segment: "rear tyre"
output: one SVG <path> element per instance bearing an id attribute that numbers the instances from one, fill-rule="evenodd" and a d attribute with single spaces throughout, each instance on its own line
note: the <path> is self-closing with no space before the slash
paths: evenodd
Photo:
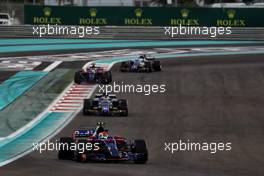
<path id="1" fill-rule="evenodd" d="M 128 72 L 130 69 L 130 63 L 128 62 L 121 62 L 120 69 L 121 72 Z"/>
<path id="2" fill-rule="evenodd" d="M 112 75 L 110 71 L 106 71 L 102 76 L 102 83 L 104 84 L 108 84 L 112 82 Z"/>
<path id="3" fill-rule="evenodd" d="M 90 111 L 92 108 L 92 104 L 93 104 L 91 99 L 84 99 L 83 111 L 83 115 L 90 115 L 89 109 Z"/>
<path id="4" fill-rule="evenodd" d="M 134 154 L 135 153 L 140 154 L 134 161 L 135 164 L 145 164 L 148 160 L 148 153 L 145 141 L 143 140 L 135 140 L 134 142 L 134 146 L 132 150 Z"/>
<path id="5" fill-rule="evenodd" d="M 126 117 L 128 116 L 128 108 L 122 110 L 125 111 L 121 113 L 121 116 Z"/>
<path id="6" fill-rule="evenodd" d="M 76 72 L 74 77 L 74 81 L 76 84 L 80 84 L 84 81 L 83 78 L 82 73 L 83 72 L 80 71 Z"/>
<path id="7" fill-rule="evenodd" d="M 119 102 L 119 108 L 117 109 L 124 111 L 119 115 L 124 116 L 128 116 L 128 109 L 127 100 L 124 99 L 120 99 Z"/>
<path id="8" fill-rule="evenodd" d="M 161 64 L 159 60 L 155 60 L 153 63 L 153 69 L 156 71 L 161 71 Z"/>
<path id="9" fill-rule="evenodd" d="M 74 153 L 74 160 L 77 162 L 86 162 L 88 160 L 87 157 L 87 152 L 85 149 L 84 151 L 76 150 Z M 87 142 L 87 140 L 78 140 L 77 144 L 79 145 L 86 146 Z M 82 156 L 84 155 L 85 157 Z"/>
<path id="10" fill-rule="evenodd" d="M 74 144 L 74 142 L 73 138 L 69 137 L 61 137 L 59 142 L 61 145 L 59 146 L 63 146 L 66 148 L 59 148 L 58 155 L 58 159 L 61 160 L 72 160 L 74 156 L 74 151 L 70 150 L 70 147 L 73 142 Z M 67 146 L 67 147 L 64 146 L 68 145 Z"/>
<path id="11" fill-rule="evenodd" d="M 150 62 L 146 62 L 145 65 L 145 69 L 146 67 L 147 72 L 152 72 L 152 67 Z"/>

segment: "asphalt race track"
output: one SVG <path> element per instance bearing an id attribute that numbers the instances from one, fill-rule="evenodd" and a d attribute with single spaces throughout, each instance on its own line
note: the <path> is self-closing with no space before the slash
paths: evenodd
<path id="1" fill-rule="evenodd" d="M 3 71 L 1 75 L 0 73 L 0 83 L 1 83 L 7 79 L 11 76 L 15 74 L 16 72 L 9 71 L 5 71 L 4 73 Z"/>
<path id="2" fill-rule="evenodd" d="M 262 176 L 264 172 L 264 120 L 263 116 L 264 112 L 264 68 L 263 55 L 240 56 L 196 57 L 185 62 L 184 59 L 168 59 L 162 61 L 163 71 L 159 73 L 120 73 L 116 64 L 113 68 L 113 80 L 119 83 L 123 82 L 129 84 L 166 84 L 166 93 L 147 96 L 142 94 L 122 93 L 116 94 L 120 98 L 126 98 L 129 103 L 129 117 L 97 117 L 93 116 L 85 117 L 80 114 L 62 131 L 53 140 L 63 136 L 71 135 L 72 131 L 80 125 L 93 126 L 99 121 L 105 121 L 111 133 L 134 139 L 141 138 L 146 139 L 149 150 L 149 162 L 145 165 L 137 165 L 129 163 L 77 163 L 73 161 L 59 161 L 55 152 L 46 152 L 41 154 L 34 152 L 18 160 L 0 168 L 0 175 L 17 176 L 25 175 L 30 176 L 55 176 L 90 175 L 107 176 L 111 175 L 142 176 L 161 176 L 168 175 L 191 176 Z M 214 154 L 205 151 L 179 152 L 172 154 L 164 150 L 164 142 L 175 142 L 189 139 L 195 142 L 232 142 L 232 151 L 221 151 Z M 245 62 L 238 62 L 241 58 Z"/>

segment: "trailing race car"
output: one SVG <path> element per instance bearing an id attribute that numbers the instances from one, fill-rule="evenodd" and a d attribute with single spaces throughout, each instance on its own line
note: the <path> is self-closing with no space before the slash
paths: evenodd
<path id="1" fill-rule="evenodd" d="M 126 138 L 118 136 L 110 136 L 108 130 L 104 128 L 104 123 L 98 122 L 96 128 L 82 128 L 75 130 L 72 137 L 64 137 L 60 138 L 60 146 L 65 146 L 60 148 L 59 147 L 58 155 L 58 159 L 63 160 L 74 160 L 78 162 L 97 161 L 133 161 L 138 164 L 143 164 L 147 162 L 148 158 L 148 151 L 144 140 L 140 140 L 128 141 Z M 84 148 L 79 146 L 90 146 Z M 74 147 L 72 146 L 78 146 L 80 147 Z"/>
<path id="2" fill-rule="evenodd" d="M 92 64 L 92 65 L 82 70 L 76 72 L 74 77 L 74 81 L 76 84 L 87 83 L 95 83 L 104 84 L 108 84 L 112 82 L 112 76 L 110 71 L 105 71 L 103 67 L 98 67 L 94 65 L 96 64 Z"/>
<path id="3" fill-rule="evenodd" d="M 125 72 L 148 72 L 157 71 L 161 71 L 161 65 L 160 61 L 155 59 L 154 57 L 145 55 L 140 55 L 137 59 L 128 61 L 122 62 L 120 67 L 120 71 Z"/>
<path id="4" fill-rule="evenodd" d="M 116 95 L 114 94 L 108 94 L 110 95 L 104 94 L 96 94 L 95 98 L 91 99 L 84 99 L 83 114 L 84 115 L 105 115 L 109 116 L 110 115 L 114 115 L 127 116 L 128 114 L 128 108 L 127 101 L 124 99 L 117 99 Z"/>

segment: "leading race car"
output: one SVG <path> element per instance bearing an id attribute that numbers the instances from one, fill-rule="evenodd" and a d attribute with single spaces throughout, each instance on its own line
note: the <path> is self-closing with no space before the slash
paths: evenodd
<path id="1" fill-rule="evenodd" d="M 64 137 L 60 138 L 60 146 L 65 146 L 60 148 L 59 147 L 58 155 L 58 159 L 63 160 L 74 160 L 78 162 L 97 161 L 132 161 L 138 164 L 143 164 L 147 162 L 148 158 L 148 152 L 147 147 L 145 141 L 141 139 L 132 141 L 128 141 L 126 138 L 119 136 L 113 136 L 109 135 L 109 131 L 104 128 L 104 123 L 98 122 L 96 128 L 82 128 L 75 130 L 72 137 Z M 73 147 L 72 146 L 85 146 L 93 146 L 88 149 L 87 148 Z M 70 146 L 72 147 L 64 147 L 66 146 Z"/>
<path id="2" fill-rule="evenodd" d="M 117 99 L 116 95 L 114 94 L 107 94 L 103 93 L 105 94 L 96 94 L 94 99 L 84 99 L 83 114 L 84 115 L 104 115 L 108 116 L 113 115 L 128 116 L 128 107 L 127 100 L 123 99 Z"/>
<path id="3" fill-rule="evenodd" d="M 76 72 L 74 77 L 74 81 L 76 84 L 89 83 L 108 84 L 112 82 L 112 76 L 111 71 L 106 71 L 103 67 L 99 67 L 94 64 L 92 64 L 92 65 L 82 70 Z"/>
<path id="4" fill-rule="evenodd" d="M 137 59 L 123 62 L 121 62 L 120 71 L 125 72 L 148 72 L 157 71 L 161 71 L 161 65 L 160 61 L 151 56 L 147 55 L 140 55 Z"/>

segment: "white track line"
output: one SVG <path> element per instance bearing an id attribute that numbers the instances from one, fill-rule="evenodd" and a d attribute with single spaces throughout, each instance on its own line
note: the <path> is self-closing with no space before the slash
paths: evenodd
<path id="1" fill-rule="evenodd" d="M 45 72 L 49 72 L 53 70 L 55 68 L 60 64 L 63 62 L 61 61 L 56 61 L 54 62 L 47 67 L 43 70 Z"/>
<path id="2" fill-rule="evenodd" d="M 58 104 L 53 107 L 55 108 L 64 109 L 65 108 L 70 110 L 71 109 L 78 109 L 76 108 L 80 106 L 81 105 L 73 106 L 64 106 L 60 104 Z"/>
<path id="3" fill-rule="evenodd" d="M 67 92 L 69 94 L 74 93 L 72 94 L 76 93 L 83 94 L 90 92 L 86 90 L 71 90 Z"/>
<path id="4" fill-rule="evenodd" d="M 83 98 L 81 97 L 63 97 L 63 100 L 83 100 Z"/>
<path id="5" fill-rule="evenodd" d="M 57 103 L 82 103 L 84 101 L 80 100 L 61 100 Z"/>

